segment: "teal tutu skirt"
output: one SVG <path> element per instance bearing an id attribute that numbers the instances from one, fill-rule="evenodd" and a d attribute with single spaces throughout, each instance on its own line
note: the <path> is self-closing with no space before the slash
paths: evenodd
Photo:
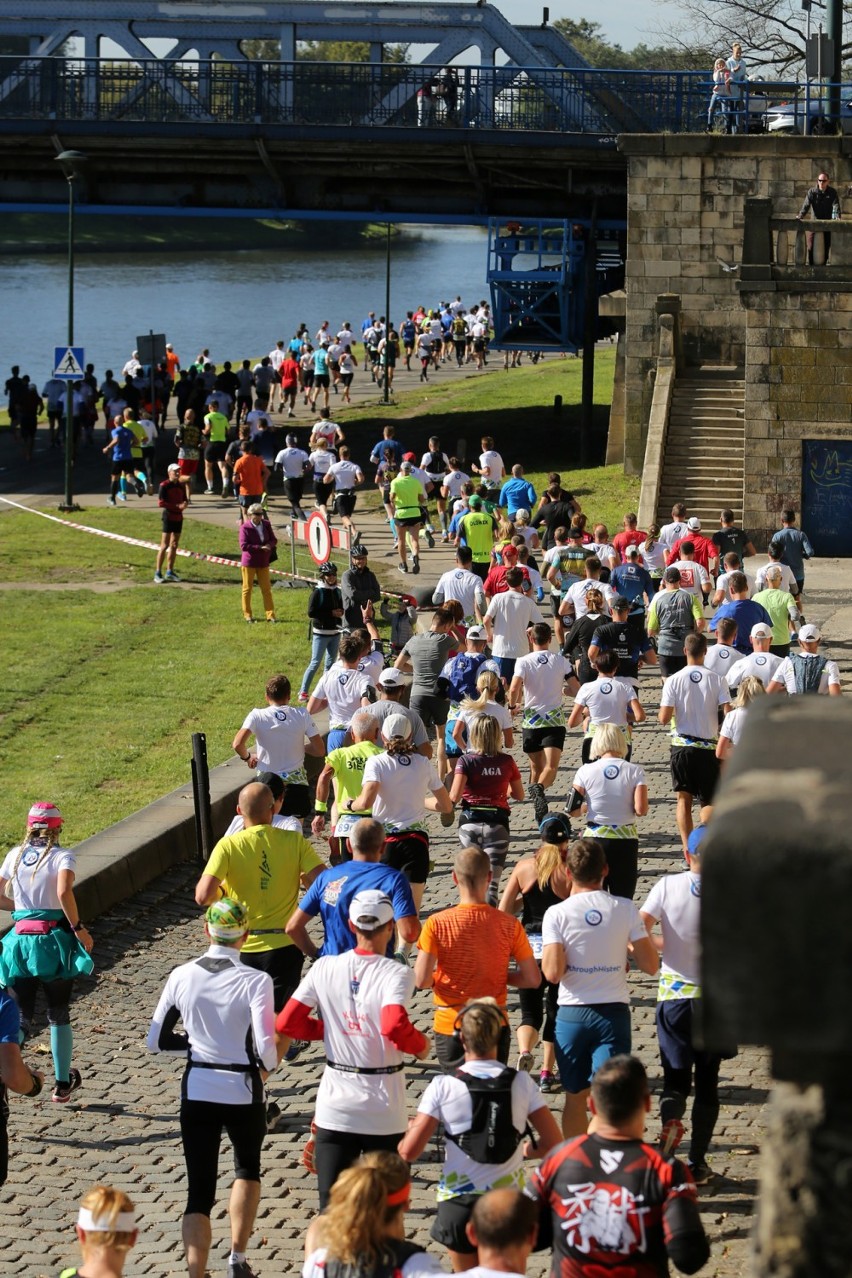
<path id="1" fill-rule="evenodd" d="M 4 937 L 0 951 L 0 985 L 7 987 L 22 979 L 38 978 L 44 981 L 73 978 L 92 973 L 95 964 L 80 942 L 76 934 L 65 928 L 57 928 L 44 935 L 19 934 L 13 930 Z M 64 917 L 60 911 L 43 910 L 39 911 L 17 911 L 12 913 L 12 920 L 27 919 L 51 920 Z"/>

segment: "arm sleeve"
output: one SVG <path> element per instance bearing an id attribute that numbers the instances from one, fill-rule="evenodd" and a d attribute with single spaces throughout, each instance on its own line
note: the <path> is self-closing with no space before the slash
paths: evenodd
<path id="1" fill-rule="evenodd" d="M 174 1034 L 174 1027 L 181 1015 L 176 1005 L 171 976 L 167 981 L 156 1007 L 148 1033 L 146 1043 L 148 1050 L 155 1053 L 168 1052 L 186 1052 L 188 1048 L 188 1039 L 186 1035 Z"/>
<path id="2" fill-rule="evenodd" d="M 380 1029 L 383 1036 L 401 1051 L 410 1052 L 415 1055 L 424 1049 L 428 1041 L 424 1035 L 410 1022 L 406 1008 L 398 1004 L 384 1005 L 381 1011 Z"/>
<path id="3" fill-rule="evenodd" d="M 291 997 L 285 1007 L 278 1015 L 275 1021 L 275 1028 L 279 1034 L 305 1041 L 321 1041 L 324 1036 L 324 1025 L 321 1019 L 311 1016 L 311 1008 L 297 1000 L 295 997 Z"/>
<path id="4" fill-rule="evenodd" d="M 683 1164 L 676 1163 L 674 1181 L 663 1207 L 663 1226 L 665 1247 L 668 1257 L 679 1270 L 687 1274 L 694 1274 L 706 1263 L 710 1255 L 710 1247 L 700 1219 L 694 1186 L 686 1183 L 692 1179 Z"/>
<path id="5" fill-rule="evenodd" d="M 267 976 L 265 980 L 256 982 L 257 987 L 252 993 L 250 1005 L 251 1023 L 256 1055 L 265 1069 L 271 1072 L 277 1065 L 277 1054 L 275 1036 L 275 1016 L 272 978 Z"/>

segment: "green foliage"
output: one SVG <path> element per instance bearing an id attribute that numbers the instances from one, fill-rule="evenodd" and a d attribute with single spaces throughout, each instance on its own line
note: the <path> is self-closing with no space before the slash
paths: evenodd
<path id="1" fill-rule="evenodd" d="M 369 42 L 323 41 L 307 41 L 297 44 L 297 59 L 303 61 L 342 63 L 348 62 L 363 63 L 370 62 L 370 51 L 371 47 Z M 409 62 L 409 46 L 404 44 L 383 46 L 382 62 L 386 64 L 402 64 Z"/>
<path id="2" fill-rule="evenodd" d="M 619 44 L 609 44 L 601 35 L 601 24 L 586 18 L 576 20 L 565 18 L 553 22 L 554 28 L 573 44 L 582 55 L 593 67 L 633 70 L 705 70 L 712 65 L 714 54 L 707 48 L 677 45 L 669 46 L 650 46 L 643 43 L 626 52 Z"/>

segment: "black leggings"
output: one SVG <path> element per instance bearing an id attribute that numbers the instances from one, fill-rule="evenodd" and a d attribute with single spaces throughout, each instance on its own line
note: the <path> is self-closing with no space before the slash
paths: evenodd
<path id="1" fill-rule="evenodd" d="M 518 990 L 521 1014 L 521 1025 L 533 1028 L 537 1031 L 541 1030 L 542 1041 L 551 1043 L 555 1041 L 555 1023 L 558 1006 L 557 1002 L 559 985 L 543 979 L 537 989 L 526 989 L 522 988 Z"/>
<path id="2" fill-rule="evenodd" d="M 721 1060 L 719 1055 L 696 1050 L 694 1057 L 694 1068 L 676 1069 L 663 1063 L 663 1095 L 677 1094 L 686 1098 L 691 1094 L 694 1071 L 695 1100 L 700 1104 L 718 1105 L 718 1084 Z"/>
<path id="3" fill-rule="evenodd" d="M 383 1150 L 395 1153 L 404 1133 L 385 1135 L 373 1135 L 339 1131 L 317 1127 L 315 1134 L 315 1163 L 317 1170 L 320 1210 L 324 1210 L 328 1203 L 331 1189 L 342 1172 L 354 1164 L 361 1154 L 375 1150 Z"/>
<path id="4" fill-rule="evenodd" d="M 261 1148 L 266 1135 L 266 1107 L 264 1102 L 245 1105 L 231 1105 L 202 1101 L 182 1100 L 180 1114 L 180 1124 L 188 1182 L 186 1214 L 196 1213 L 209 1216 L 215 1202 L 220 1148 L 223 1128 L 231 1141 L 234 1157 L 234 1179 L 260 1182 L 261 1176 Z"/>
<path id="5" fill-rule="evenodd" d="M 638 839 L 601 839 L 600 842 L 606 855 L 608 867 L 608 873 L 604 881 L 604 890 L 608 890 L 610 894 L 625 898 L 632 901 L 635 893 L 638 877 Z"/>
<path id="6" fill-rule="evenodd" d="M 43 981 L 35 976 L 15 980 L 13 984 L 14 991 L 19 1007 L 22 1026 L 26 1030 L 33 1020 L 37 995 L 39 987 L 44 988 L 47 1004 L 47 1017 L 50 1025 L 63 1025 L 70 1024 L 70 1001 L 73 988 L 73 979 L 62 979 Z"/>

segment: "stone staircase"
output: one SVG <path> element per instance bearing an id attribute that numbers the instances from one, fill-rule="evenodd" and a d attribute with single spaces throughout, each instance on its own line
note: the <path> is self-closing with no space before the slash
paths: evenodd
<path id="1" fill-rule="evenodd" d="M 696 516 L 712 529 L 717 526 L 720 510 L 725 507 L 732 509 L 736 523 L 741 523 L 743 511 L 745 370 L 732 367 L 703 366 L 678 376 L 673 393 L 664 455 L 657 514 L 659 524 L 670 522 L 672 505 L 678 501 L 685 501 L 690 516 Z"/>

